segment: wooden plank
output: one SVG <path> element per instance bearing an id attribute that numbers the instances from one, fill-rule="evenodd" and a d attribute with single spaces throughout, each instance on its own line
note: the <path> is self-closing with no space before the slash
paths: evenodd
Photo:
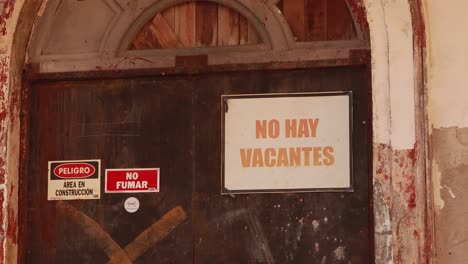
<path id="1" fill-rule="evenodd" d="M 218 4 L 211 2 L 207 2 L 196 2 L 196 29 L 195 33 L 196 45 L 198 47 L 211 47 L 217 45 L 217 22 L 218 8 Z"/>
<path id="2" fill-rule="evenodd" d="M 306 26 L 307 30 L 305 41 L 319 41 L 327 39 L 327 0 L 307 0 L 306 9 L 307 22 Z"/>
<path id="3" fill-rule="evenodd" d="M 349 39 L 352 40 L 356 40 L 358 39 L 357 32 L 353 19 L 350 13 L 350 19 L 349 30 L 350 34 Z"/>
<path id="4" fill-rule="evenodd" d="M 183 47 L 178 37 L 174 31 L 172 30 L 170 26 L 161 14 L 157 14 L 154 18 L 152 23 L 149 27 L 149 29 L 152 33 L 158 40 L 161 45 L 162 48 L 179 48 Z"/>
<path id="5" fill-rule="evenodd" d="M 327 40 L 346 40 L 350 39 L 350 23 L 352 26 L 352 19 L 347 5 L 344 0 L 328 0 L 327 7 Z"/>
<path id="6" fill-rule="evenodd" d="M 219 5 L 218 12 L 218 46 L 230 46 L 239 44 L 239 13 L 232 9 L 223 5 Z"/>
<path id="7" fill-rule="evenodd" d="M 175 7 L 170 7 L 161 12 L 161 14 L 164 18 L 169 26 L 170 26 L 173 31 L 175 31 Z"/>
<path id="8" fill-rule="evenodd" d="M 147 251 L 154 247 L 157 243 L 171 233 L 171 231 L 184 221 L 187 219 L 187 215 L 183 208 L 179 206 L 177 206 L 169 212 L 147 229 L 139 235 L 128 245 L 124 249 L 125 254 L 118 254 L 111 255 L 110 260 L 107 264 L 116 263 L 124 263 L 125 259 L 130 259 L 132 261 L 136 260 Z"/>
<path id="9" fill-rule="evenodd" d="M 180 41 L 184 47 L 195 47 L 195 36 L 196 14 L 196 3 L 194 2 L 187 3 L 181 4 L 175 7 L 175 31 L 178 36 Z"/>
<path id="10" fill-rule="evenodd" d="M 239 19 L 239 45 L 243 45 L 247 44 L 248 40 L 248 24 L 249 24 L 246 18 L 242 16 L 240 16 Z"/>
<path id="11" fill-rule="evenodd" d="M 141 29 L 141 30 L 134 39 L 130 48 L 131 49 L 135 50 L 148 49 L 157 49 L 161 48 L 161 45 L 158 40 L 156 36 L 155 37 L 149 29 L 149 28 L 151 24 L 151 22 L 150 22 Z"/>
<path id="12" fill-rule="evenodd" d="M 285 0 L 283 3 L 283 13 L 290 27 L 294 37 L 298 41 L 304 41 L 306 38 L 306 21 L 305 17 L 306 13 L 305 7 L 306 5 L 305 0 Z M 309 0 L 309 2 L 311 1 L 313 0 Z M 323 1 L 319 0 L 317 1 Z"/>
<path id="13" fill-rule="evenodd" d="M 206 54 L 203 54 L 199 55 L 195 55 L 175 56 L 175 66 L 177 67 L 194 68 L 206 67 L 208 64 L 208 55 Z"/>

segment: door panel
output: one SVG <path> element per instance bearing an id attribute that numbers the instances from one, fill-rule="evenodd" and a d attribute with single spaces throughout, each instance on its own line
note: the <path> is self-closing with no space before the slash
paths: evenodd
<path id="1" fill-rule="evenodd" d="M 165 263 L 190 263 L 192 259 L 191 197 L 192 193 L 192 116 L 191 111 L 192 91 L 187 82 L 174 79 L 159 80 L 107 81 L 62 83 L 46 83 L 34 86 L 32 92 L 31 131 L 28 202 L 28 222 L 27 263 L 106 263 L 111 255 L 117 254 L 141 234 L 162 218 L 167 226 L 153 228 L 152 238 L 134 249 L 136 255 L 134 263 L 147 263 L 157 258 Z M 101 199 L 77 201 L 47 201 L 47 162 L 51 160 L 69 160 L 73 159 L 101 159 Z M 161 167 L 161 193 L 129 194 L 104 194 L 104 168 L 143 168 Z M 140 209 L 131 215 L 125 211 L 123 205 L 124 200 L 132 195 L 140 200 Z M 153 234 L 158 230 L 161 241 Z M 164 232 L 169 232 L 168 236 L 163 239 Z"/>
<path id="2" fill-rule="evenodd" d="M 201 77 L 196 82 L 195 99 L 195 135 L 194 202 L 195 263 L 370 263 L 369 196 L 369 143 L 368 127 L 370 119 L 369 102 L 365 67 L 306 70 L 217 74 Z M 224 94 L 244 94 L 302 92 L 325 92 L 328 91 L 353 91 L 353 117 L 355 124 L 353 131 L 354 159 L 354 192 L 322 193 L 254 194 L 228 195 L 220 195 L 221 145 L 220 97 Z"/>

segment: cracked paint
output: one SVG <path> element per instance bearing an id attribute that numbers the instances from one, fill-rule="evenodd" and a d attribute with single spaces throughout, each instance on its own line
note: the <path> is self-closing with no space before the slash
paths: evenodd
<path id="1" fill-rule="evenodd" d="M 1 0 L 0 3 L 0 34 L 4 36 L 7 34 L 7 20 L 12 16 L 14 9 L 15 1 L 13 0 Z"/>
<path id="2" fill-rule="evenodd" d="M 417 229 L 416 190 L 415 182 L 417 155 L 417 148 L 405 150 L 394 150 L 389 146 L 385 144 L 374 144 L 374 168 L 375 172 L 374 183 L 374 211 L 379 213 L 375 219 L 375 243 L 376 259 L 377 263 L 415 263 L 420 257 L 420 249 L 425 247 L 420 235 L 424 230 Z M 388 248 L 389 243 L 392 245 L 393 250 Z M 412 239 L 405 239 L 408 237 L 412 237 Z"/>

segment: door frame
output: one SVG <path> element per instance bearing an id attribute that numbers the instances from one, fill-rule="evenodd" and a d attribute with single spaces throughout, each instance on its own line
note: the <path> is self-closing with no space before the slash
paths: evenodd
<path id="1" fill-rule="evenodd" d="M 373 179 L 376 184 L 374 192 L 376 231 L 375 247 L 378 252 L 376 257 L 383 261 L 399 261 L 431 263 L 433 258 L 434 238 L 433 225 L 434 219 L 433 190 L 429 157 L 429 130 L 427 110 L 426 33 L 423 5 L 420 0 L 411 0 L 394 3 L 387 3 L 382 0 L 347 0 L 348 4 L 356 12 L 359 23 L 367 25 L 370 29 L 370 38 L 372 43 L 373 75 L 372 85 L 374 108 L 374 125 L 373 132 L 374 166 Z M 25 154 L 19 145 L 21 133 L 20 129 L 22 81 L 26 52 L 34 22 L 38 15 L 42 1 L 19 1 L 9 4 L 4 23 L 7 29 L 5 36 L 5 59 L 2 66 L 5 82 L 0 86 L 4 94 L 0 101 L 3 108 L 1 112 L 3 117 L 0 123 L 5 133 L 0 142 L 3 150 L 1 159 L 4 169 L 1 185 L 1 197 L 3 202 L 2 231 L 6 233 L 2 240 L 4 251 L 2 257 L 9 263 L 16 263 L 18 250 L 18 198 L 20 157 Z M 414 95 L 414 102 L 405 102 L 403 107 L 411 109 L 409 118 L 414 119 L 415 127 L 406 125 L 396 133 L 396 126 L 389 121 L 403 118 L 392 111 L 401 105 L 394 102 L 393 98 Z M 412 69 L 412 73 L 407 72 L 389 77 L 389 68 L 397 68 L 407 60 L 400 56 L 398 46 L 410 42 L 412 46 L 411 52 L 407 53 Z M 413 83 L 407 83 L 402 87 L 392 81 L 397 78 L 412 74 L 416 75 Z M 403 138 L 413 138 L 412 147 L 403 147 L 389 138 L 393 136 Z M 407 193 L 394 192 L 393 179 L 410 186 Z M 409 23 L 403 37 L 394 30 L 396 21 Z M 410 165 L 405 172 L 400 168 L 397 158 Z M 411 198 L 412 206 L 408 207 L 406 198 Z M 399 213 L 390 216 L 390 211 Z M 389 50 L 389 45 L 395 47 Z M 406 178 L 404 174 L 411 176 Z"/>

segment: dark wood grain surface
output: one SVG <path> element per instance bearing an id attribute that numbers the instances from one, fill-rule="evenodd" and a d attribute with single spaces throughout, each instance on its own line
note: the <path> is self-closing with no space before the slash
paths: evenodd
<path id="1" fill-rule="evenodd" d="M 358 66 L 281 71 L 258 71 L 202 74 L 192 76 L 100 81 L 46 82 L 33 85 L 31 95 L 30 154 L 27 187 L 27 241 L 24 245 L 27 263 L 107 263 L 112 257 L 115 263 L 292 263 L 371 263 L 371 234 L 369 188 L 371 111 L 367 68 Z M 221 195 L 221 113 L 220 96 L 224 94 L 311 92 L 317 91 L 353 91 L 354 147 L 353 156 L 355 193 L 308 193 Z M 161 192 L 147 194 L 105 194 L 103 185 L 101 200 L 69 201 L 47 201 L 47 160 L 102 159 L 101 181 L 104 185 L 104 168 L 161 167 Z M 141 207 L 135 214 L 128 214 L 123 207 L 123 201 L 130 196 L 138 197 Z M 135 238 L 142 234 L 147 236 L 139 240 Z"/>
<path id="2" fill-rule="evenodd" d="M 195 136 L 194 201 L 195 263 L 370 263 L 369 192 L 369 148 L 370 136 L 368 132 L 370 123 L 369 96 L 364 67 L 272 72 L 257 72 L 229 74 L 217 74 L 201 77 L 195 81 L 196 88 L 194 106 Z M 221 128 L 219 99 L 222 94 L 244 94 L 302 92 L 324 92 L 327 91 L 353 91 L 353 117 L 355 125 L 353 133 L 354 181 L 355 193 L 309 193 L 220 195 L 220 185 Z"/>
<path id="3" fill-rule="evenodd" d="M 32 96 L 30 163 L 28 194 L 29 220 L 28 263 L 105 263 L 109 257 L 104 249 L 110 242 L 96 234 L 89 234 L 83 230 L 88 226 L 73 219 L 73 212 L 67 212 L 55 201 L 47 201 L 47 160 L 100 159 L 103 167 L 101 173 L 101 200 L 65 201 L 69 205 L 85 214 L 94 221 L 122 248 L 129 244 L 140 234 L 173 208 L 181 206 L 189 218 L 179 225 L 163 240 L 140 257 L 136 263 L 151 263 L 155 258 L 165 263 L 186 263 L 192 260 L 192 227 L 191 222 L 192 174 L 192 90 L 185 81 L 167 78 L 163 80 L 107 81 L 63 83 L 44 83 L 33 87 Z M 146 168 L 161 167 L 161 193 L 129 194 L 104 194 L 104 168 Z M 140 200 L 141 207 L 136 213 L 130 214 L 125 211 L 123 205 L 124 200 L 132 195 Z"/>

